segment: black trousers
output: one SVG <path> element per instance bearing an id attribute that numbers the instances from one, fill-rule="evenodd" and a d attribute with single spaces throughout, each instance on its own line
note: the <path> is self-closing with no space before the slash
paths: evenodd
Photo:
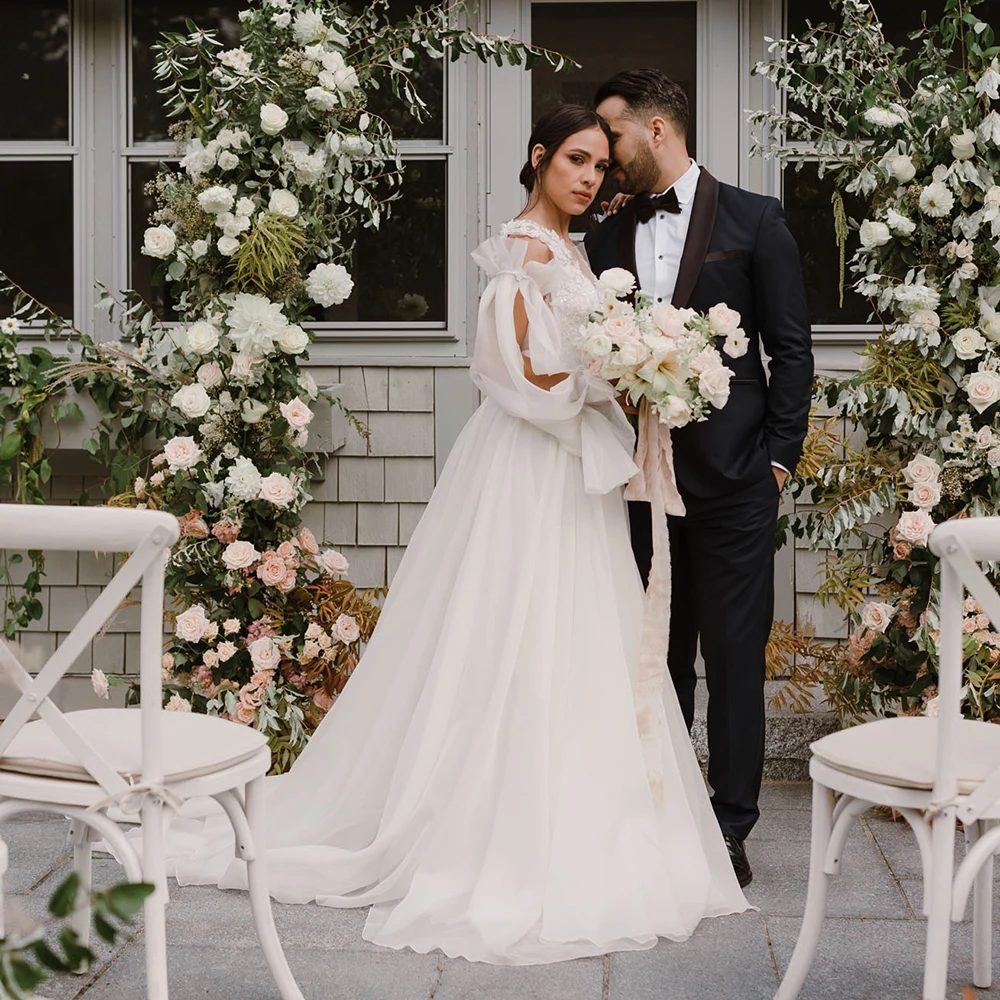
<path id="1" fill-rule="evenodd" d="M 774 535 L 778 508 L 778 487 L 771 472 L 764 480 L 737 494 L 707 500 L 685 496 L 687 516 L 669 519 L 672 572 L 672 598 L 668 666 L 687 726 L 691 728 L 695 711 L 696 655 L 700 639 L 709 696 L 708 709 L 709 783 L 713 791 L 712 804 L 723 833 L 745 840 L 759 816 L 758 802 L 764 761 L 764 703 L 765 649 L 773 618 Z M 648 579 L 652 546 L 649 504 L 629 503 L 633 550 L 645 585 Z"/>

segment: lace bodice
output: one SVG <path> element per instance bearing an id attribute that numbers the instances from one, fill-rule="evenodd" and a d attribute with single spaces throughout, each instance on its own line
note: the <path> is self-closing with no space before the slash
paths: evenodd
<path id="1" fill-rule="evenodd" d="M 571 247 L 555 232 L 531 220 L 514 220 L 503 225 L 500 231 L 501 236 L 526 236 L 541 240 L 552 253 L 554 261 L 559 266 L 562 278 L 546 292 L 545 297 L 557 321 L 566 349 L 566 361 L 575 367 L 583 363 L 575 346 L 580 337 L 580 328 L 602 303 L 596 280 L 581 252 Z"/>

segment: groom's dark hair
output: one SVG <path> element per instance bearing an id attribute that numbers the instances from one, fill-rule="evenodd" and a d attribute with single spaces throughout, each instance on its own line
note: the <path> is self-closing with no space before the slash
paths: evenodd
<path id="1" fill-rule="evenodd" d="M 595 96 L 595 105 L 599 105 L 606 99 L 617 96 L 623 99 L 631 115 L 644 121 L 658 115 L 671 122 L 681 135 L 687 135 L 689 116 L 689 102 L 684 90 L 659 70 L 654 68 L 641 68 L 618 73 L 600 87 Z"/>

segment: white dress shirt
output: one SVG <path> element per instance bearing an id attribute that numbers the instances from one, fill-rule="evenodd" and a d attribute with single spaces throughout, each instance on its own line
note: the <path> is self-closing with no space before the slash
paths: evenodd
<path id="1" fill-rule="evenodd" d="M 694 199 L 701 169 L 696 162 L 691 159 L 689 168 L 672 186 L 677 196 L 680 213 L 657 211 L 648 221 L 637 224 L 635 236 L 636 269 L 639 288 L 656 304 L 671 302 L 674 292 L 691 218 Z M 787 473 L 787 469 L 779 463 L 772 461 L 773 466 Z"/>

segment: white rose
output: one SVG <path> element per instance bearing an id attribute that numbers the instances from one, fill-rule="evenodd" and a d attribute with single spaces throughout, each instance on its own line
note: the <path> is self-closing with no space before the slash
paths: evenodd
<path id="1" fill-rule="evenodd" d="M 992 429 L 984 426 L 979 429 L 976 436 L 976 447 L 982 449 L 987 449 L 993 447 L 997 440 L 996 436 Z"/>
<path id="2" fill-rule="evenodd" d="M 937 482 L 942 467 L 934 459 L 922 454 L 917 454 L 902 471 L 903 477 L 908 484 L 912 485 Z"/>
<path id="3" fill-rule="evenodd" d="M 870 249 L 884 245 L 890 241 L 891 235 L 889 226 L 882 222 L 865 219 L 861 224 L 859 234 L 861 243 L 865 248 Z"/>
<path id="4" fill-rule="evenodd" d="M 332 70 L 325 70 L 318 74 L 318 80 L 321 85 L 332 90 L 337 90 L 343 93 L 350 93 L 359 87 L 359 80 L 356 72 L 353 68 L 346 65 L 342 65 Z"/>
<path id="5" fill-rule="evenodd" d="M 885 632 L 892 618 L 896 612 L 896 608 L 889 604 L 876 602 L 868 602 L 861 609 L 860 613 L 862 624 L 870 630 L 881 633 Z"/>
<path id="6" fill-rule="evenodd" d="M 980 414 L 1000 400 L 1000 375 L 992 371 L 979 371 L 971 374 L 965 386 L 970 403 Z"/>
<path id="7" fill-rule="evenodd" d="M 347 572 L 349 568 L 348 560 L 339 551 L 332 549 L 325 549 L 316 556 L 317 562 L 327 573 L 334 574 L 342 574 Z"/>
<path id="8" fill-rule="evenodd" d="M 635 287 L 635 276 L 625 268 L 615 267 L 603 271 L 599 278 L 600 285 L 608 293 L 619 298 L 629 294 Z"/>
<path id="9" fill-rule="evenodd" d="M 109 699 L 109 683 L 107 677 L 103 671 L 96 667 L 92 669 L 91 678 L 92 686 L 96 695 L 101 698 L 105 699 Z"/>
<path id="10" fill-rule="evenodd" d="M 194 260 L 198 260 L 206 254 L 209 248 L 209 243 L 203 239 L 197 239 L 191 245 L 191 256 Z"/>
<path id="11" fill-rule="evenodd" d="M 342 614 L 338 618 L 334 625 L 332 630 L 337 637 L 346 644 L 352 643 L 358 639 L 360 635 L 360 629 L 355 618 L 346 614 Z"/>
<path id="12" fill-rule="evenodd" d="M 984 320 L 981 325 L 982 331 L 988 339 L 994 343 L 1000 343 L 1000 313 L 990 318 Z"/>
<path id="13" fill-rule="evenodd" d="M 291 428 L 299 430 L 307 426 L 312 420 L 314 415 L 310 408 L 297 397 L 289 402 L 279 403 L 279 409 Z"/>
<path id="14" fill-rule="evenodd" d="M 916 227 L 915 223 L 890 207 L 887 213 L 887 224 L 891 232 L 901 235 L 909 235 L 913 233 Z"/>
<path id="15" fill-rule="evenodd" d="M 952 152 L 955 159 L 960 160 L 966 160 L 972 158 L 976 152 L 976 137 L 974 132 L 970 130 L 966 130 L 961 133 L 951 136 L 951 140 Z"/>
<path id="16" fill-rule="evenodd" d="M 243 540 L 237 540 L 227 545 L 222 555 L 222 560 L 227 569 L 234 570 L 248 568 L 261 556 L 251 542 Z"/>
<path id="17" fill-rule="evenodd" d="M 984 196 L 984 205 L 1000 206 L 1000 186 L 992 185 L 986 192 Z"/>
<path id="18" fill-rule="evenodd" d="M 223 374 L 219 364 L 215 361 L 203 364 L 198 369 L 196 375 L 198 382 L 207 389 L 214 388 L 222 382 L 223 378 Z"/>
<path id="19" fill-rule="evenodd" d="M 268 135 L 277 135 L 284 129 L 289 120 L 286 112 L 275 103 L 267 102 L 261 106 L 259 114 L 261 130 Z"/>
<path id="20" fill-rule="evenodd" d="M 317 399 L 319 392 L 318 387 L 312 376 L 307 372 L 300 372 L 297 381 L 300 388 L 310 400 Z"/>
<path id="21" fill-rule="evenodd" d="M 602 359 L 610 355 L 613 347 L 613 343 L 611 338 L 608 334 L 601 332 L 597 332 L 587 336 L 583 342 L 583 347 L 585 352 L 592 357 Z"/>
<path id="22" fill-rule="evenodd" d="M 204 636 L 210 623 L 205 613 L 204 607 L 198 603 L 191 606 L 175 618 L 175 635 L 183 641 L 192 642 L 199 642 Z"/>
<path id="23" fill-rule="evenodd" d="M 237 651 L 237 646 L 232 642 L 227 640 L 220 643 L 217 648 L 217 652 L 220 662 L 226 663 Z"/>
<path id="24" fill-rule="evenodd" d="M 234 211 L 237 216 L 249 217 L 254 213 L 255 207 L 253 199 L 246 197 L 241 197 L 236 203 L 234 207 Z"/>
<path id="25" fill-rule="evenodd" d="M 649 351 L 645 344 L 636 337 L 625 337 L 619 343 L 617 352 L 611 357 L 614 364 L 624 368 L 633 368 L 642 364 L 648 359 Z"/>
<path id="26" fill-rule="evenodd" d="M 236 237 L 224 236 L 218 239 L 217 244 L 220 253 L 226 256 L 230 256 L 235 253 L 239 246 L 239 241 Z"/>
<path id="27" fill-rule="evenodd" d="M 979 331 L 971 328 L 963 328 L 955 333 L 951 338 L 957 357 L 963 360 L 971 360 L 978 356 L 986 347 L 986 340 Z"/>
<path id="28" fill-rule="evenodd" d="M 677 339 L 684 335 L 686 330 L 684 314 L 671 304 L 664 304 L 654 307 L 652 314 L 652 319 L 655 325 L 667 336 Z"/>
<path id="29" fill-rule="evenodd" d="M 280 189 L 272 192 L 268 206 L 268 210 L 273 213 L 281 215 L 288 218 L 293 218 L 298 214 L 299 208 L 299 204 L 297 198 L 290 192 L 284 189 Z"/>
<path id="30" fill-rule="evenodd" d="M 226 187 L 217 185 L 206 189 L 197 196 L 198 202 L 206 213 L 216 215 L 229 211 L 233 207 L 234 197 L 231 191 Z"/>
<path id="31" fill-rule="evenodd" d="M 268 410 L 268 404 L 259 400 L 251 399 L 246 399 L 243 404 L 241 416 L 244 422 L 251 425 L 259 423 Z"/>
<path id="32" fill-rule="evenodd" d="M 201 320 L 191 325 L 187 330 L 184 348 L 191 353 L 202 355 L 210 353 L 218 346 L 219 336 L 215 327 L 209 321 Z"/>
<path id="33" fill-rule="evenodd" d="M 223 212 L 216 216 L 216 224 L 222 231 L 225 236 L 230 237 L 236 237 L 241 233 L 246 231 L 250 228 L 251 222 L 249 216 L 241 214 L 236 214 L 228 212 Z"/>
<path id="34" fill-rule="evenodd" d="M 896 534 L 900 540 L 915 545 L 925 545 L 935 525 L 929 514 L 924 510 L 904 512 L 895 526 Z"/>
<path id="35" fill-rule="evenodd" d="M 678 396 L 669 396 L 664 406 L 659 406 L 659 413 L 660 421 L 670 428 L 676 428 L 684 426 L 690 421 L 692 414 L 691 406 Z"/>
<path id="36" fill-rule="evenodd" d="M 927 309 L 920 309 L 911 313 L 908 320 L 911 325 L 916 327 L 926 334 L 931 334 L 939 330 L 940 326 L 940 317 L 935 311 Z"/>
<path id="37" fill-rule="evenodd" d="M 727 336 L 736 332 L 740 325 L 741 317 L 739 312 L 730 308 L 724 303 L 718 303 L 710 308 L 708 312 L 708 321 L 714 332 L 723 336 Z"/>
<path id="38" fill-rule="evenodd" d="M 192 437 L 178 437 L 171 438 L 164 446 L 163 452 L 169 468 L 172 472 L 183 469 L 188 469 L 195 465 L 202 457 L 201 450 Z"/>
<path id="39" fill-rule="evenodd" d="M 297 491 L 289 478 L 279 473 L 272 473 L 261 480 L 258 499 L 265 500 L 278 507 L 286 507 L 297 497 Z"/>
<path id="40" fill-rule="evenodd" d="M 291 13 L 288 11 L 281 11 L 272 15 L 271 20 L 275 25 L 277 27 L 281 29 L 287 28 L 291 22 Z"/>
<path id="41" fill-rule="evenodd" d="M 727 367 L 721 365 L 704 371 L 699 376 L 699 390 L 701 394 L 709 403 L 717 408 L 722 408 L 729 399 L 730 391 L 730 381 L 734 373 Z"/>
<path id="42" fill-rule="evenodd" d="M 176 246 L 176 235 L 170 227 L 165 225 L 159 225 L 155 227 L 146 228 L 144 235 L 142 253 L 160 259 L 165 259 L 173 253 Z"/>
<path id="43" fill-rule="evenodd" d="M 282 353 L 294 355 L 302 353 L 307 347 L 309 343 L 308 335 L 299 325 L 289 325 L 275 342 Z"/>
<path id="44" fill-rule="evenodd" d="M 747 352 L 749 344 L 749 340 L 742 330 L 738 330 L 727 336 L 723 346 L 723 350 L 730 358 L 738 358 L 744 356 Z"/>
<path id="45" fill-rule="evenodd" d="M 341 148 L 346 155 L 356 157 L 369 155 L 373 149 L 372 143 L 363 136 L 352 136 L 344 137 L 341 144 Z M 328 146 L 333 150 L 331 145 L 328 140 Z"/>
<path id="46" fill-rule="evenodd" d="M 224 150 L 218 157 L 218 167 L 224 171 L 235 169 L 239 164 L 239 159 L 235 154 L 228 150 Z"/>
<path id="47" fill-rule="evenodd" d="M 987 463 L 992 468 L 1000 468 L 1000 447 L 993 447 L 987 454 Z"/>
<path id="48" fill-rule="evenodd" d="M 722 359 L 718 352 L 712 347 L 706 347 L 690 361 L 690 368 L 692 373 L 698 375 L 709 370 L 717 368 L 722 365 Z"/>
<path id="49" fill-rule="evenodd" d="M 921 192 L 919 200 L 919 207 L 924 214 L 932 218 L 940 218 L 949 215 L 954 206 L 954 196 L 944 183 L 935 181 L 925 187 Z"/>
<path id="50" fill-rule="evenodd" d="M 185 386 L 175 392 L 171 399 L 171 405 L 189 418 L 197 418 L 205 415 L 211 407 L 211 400 L 202 384 L 194 383 Z"/>
<path id="51" fill-rule="evenodd" d="M 325 307 L 339 305 L 350 296 L 354 283 L 346 268 L 339 264 L 322 263 L 315 266 L 306 278 L 305 289 L 312 300 Z"/>
<path id="52" fill-rule="evenodd" d="M 941 487 L 939 482 L 932 483 L 921 483 L 913 486 L 909 494 L 909 503 L 916 507 L 923 509 L 930 509 L 938 505 L 941 499 Z"/>
<path id="53" fill-rule="evenodd" d="M 253 666 L 257 670 L 276 670 L 281 660 L 281 652 L 271 637 L 267 636 L 262 636 L 249 644 L 248 648 Z"/>
<path id="54" fill-rule="evenodd" d="M 178 693 L 174 693 L 164 707 L 165 711 L 188 712 L 192 712 L 192 707 L 191 702 L 183 697 Z"/>
<path id="55" fill-rule="evenodd" d="M 902 154 L 887 154 L 882 160 L 889 174 L 900 183 L 908 183 L 915 177 L 916 169 L 910 156 Z"/>
<path id="56" fill-rule="evenodd" d="M 337 106 L 338 100 L 336 95 L 325 88 L 318 86 L 314 86 L 305 91 L 306 100 L 321 111 L 328 112 Z"/>

